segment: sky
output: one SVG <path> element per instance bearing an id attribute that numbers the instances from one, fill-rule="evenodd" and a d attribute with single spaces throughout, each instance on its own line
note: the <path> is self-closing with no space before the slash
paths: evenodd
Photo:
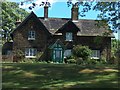
<path id="1" fill-rule="evenodd" d="M 41 4 L 42 1 L 49 1 L 51 3 L 51 7 L 49 7 L 49 15 L 48 13 L 49 17 L 62 18 L 71 18 L 71 7 L 68 7 L 66 2 L 68 1 L 66 0 L 33 0 L 36 2 L 34 3 Z M 25 10 L 29 12 L 33 11 L 38 17 L 43 17 L 44 13 L 43 10 L 44 10 L 42 6 L 40 7 L 38 6 L 31 10 L 28 9 L 28 7 L 32 4 L 30 3 L 25 3 L 23 6 L 19 5 L 20 8 L 24 8 Z M 85 17 L 80 17 L 79 15 L 79 19 L 95 19 L 93 20 L 97 19 L 97 15 L 100 13 L 97 11 L 89 10 L 91 11 L 87 12 Z M 15 2 L 19 3 L 26 0 L 10 0 L 8 1 Z M 118 33 L 114 33 L 116 39 L 118 39 Z M 77 0 L 72 0 L 74 4 L 76 1 L 79 1 Z M 79 11 L 80 11 L 82 7 L 80 7 Z"/>

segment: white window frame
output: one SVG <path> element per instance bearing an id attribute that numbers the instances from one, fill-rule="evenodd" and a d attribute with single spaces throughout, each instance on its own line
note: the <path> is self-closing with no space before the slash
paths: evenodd
<path id="1" fill-rule="evenodd" d="M 72 50 L 70 49 L 68 49 L 64 51 L 64 57 L 71 56 L 72 54 Z"/>
<path id="2" fill-rule="evenodd" d="M 66 41 L 73 41 L 73 33 L 71 32 L 66 32 Z"/>
<path id="3" fill-rule="evenodd" d="M 36 58 L 37 49 L 35 48 L 26 48 L 25 51 L 25 57 L 28 58 Z"/>
<path id="4" fill-rule="evenodd" d="M 92 50 L 91 59 L 100 59 L 100 50 Z"/>
<path id="5" fill-rule="evenodd" d="M 35 31 L 29 31 L 28 34 L 28 40 L 35 40 Z"/>

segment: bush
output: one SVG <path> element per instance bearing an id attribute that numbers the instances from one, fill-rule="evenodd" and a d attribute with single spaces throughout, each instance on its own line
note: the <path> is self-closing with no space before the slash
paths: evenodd
<path id="1" fill-rule="evenodd" d="M 67 56 L 66 59 L 74 59 L 74 56 L 70 55 L 72 56 Z"/>
<path id="2" fill-rule="evenodd" d="M 79 64 L 77 65 L 82 64 L 83 64 L 83 59 L 81 58 L 77 58 L 76 64 Z"/>
<path id="3" fill-rule="evenodd" d="M 43 52 L 38 52 L 36 55 L 36 59 L 39 60 L 43 54 Z"/>
<path id="4" fill-rule="evenodd" d="M 12 52 L 14 53 L 13 62 L 17 62 L 23 59 L 24 58 L 24 54 L 22 50 L 18 49 L 16 52 Z"/>
<path id="5" fill-rule="evenodd" d="M 75 59 L 67 59 L 67 63 L 72 63 L 73 64 L 74 63 L 75 65 L 76 61 Z"/>
<path id="6" fill-rule="evenodd" d="M 22 62 L 27 63 L 32 63 L 39 62 L 34 58 L 25 58 L 20 61 L 21 62 L 24 63 Z"/>
<path id="7" fill-rule="evenodd" d="M 91 51 L 88 46 L 84 46 L 78 45 L 74 47 L 73 50 L 73 55 L 78 58 L 82 58 L 83 60 L 87 60 L 90 56 L 91 55 Z"/>

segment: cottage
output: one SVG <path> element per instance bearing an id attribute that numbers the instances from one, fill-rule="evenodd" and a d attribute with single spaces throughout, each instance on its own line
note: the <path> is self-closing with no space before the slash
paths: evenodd
<path id="1" fill-rule="evenodd" d="M 71 18 L 52 18 L 48 17 L 48 7 L 46 6 L 44 6 L 44 17 L 38 17 L 33 13 L 35 12 L 31 12 L 21 23 L 19 22 L 15 23 L 18 25 L 11 35 L 13 40 L 12 49 L 13 52 L 16 53 L 20 50 L 24 53 L 25 58 L 36 58 L 36 54 L 42 52 L 42 54 L 40 58 L 42 60 L 53 60 L 53 62 L 58 62 L 62 63 L 64 59 L 64 57 L 69 56 L 72 54 L 72 48 L 76 45 L 84 45 L 89 46 L 89 48 L 93 51 L 93 55 L 92 53 L 91 58 L 98 59 L 102 58 L 104 56 L 108 61 L 110 57 L 111 47 L 111 37 L 113 37 L 113 34 L 109 32 L 106 28 L 102 27 L 98 27 L 95 20 L 86 20 L 78 19 L 78 13 L 79 9 L 78 7 L 73 5 L 72 9 L 71 10 Z M 105 33 L 109 33 L 109 35 L 105 35 Z"/>

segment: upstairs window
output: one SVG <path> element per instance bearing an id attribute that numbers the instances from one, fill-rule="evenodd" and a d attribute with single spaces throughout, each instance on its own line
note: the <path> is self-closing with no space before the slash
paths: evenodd
<path id="1" fill-rule="evenodd" d="M 66 35 L 66 41 L 73 41 L 73 33 L 69 32 L 67 32 Z"/>
<path id="2" fill-rule="evenodd" d="M 25 51 L 25 57 L 28 58 L 34 58 L 36 56 L 37 50 L 36 48 L 26 48 Z"/>
<path id="3" fill-rule="evenodd" d="M 91 59 L 100 59 L 100 50 L 92 50 Z"/>
<path id="4" fill-rule="evenodd" d="M 28 34 L 28 40 L 35 40 L 35 31 L 29 31 Z"/>

